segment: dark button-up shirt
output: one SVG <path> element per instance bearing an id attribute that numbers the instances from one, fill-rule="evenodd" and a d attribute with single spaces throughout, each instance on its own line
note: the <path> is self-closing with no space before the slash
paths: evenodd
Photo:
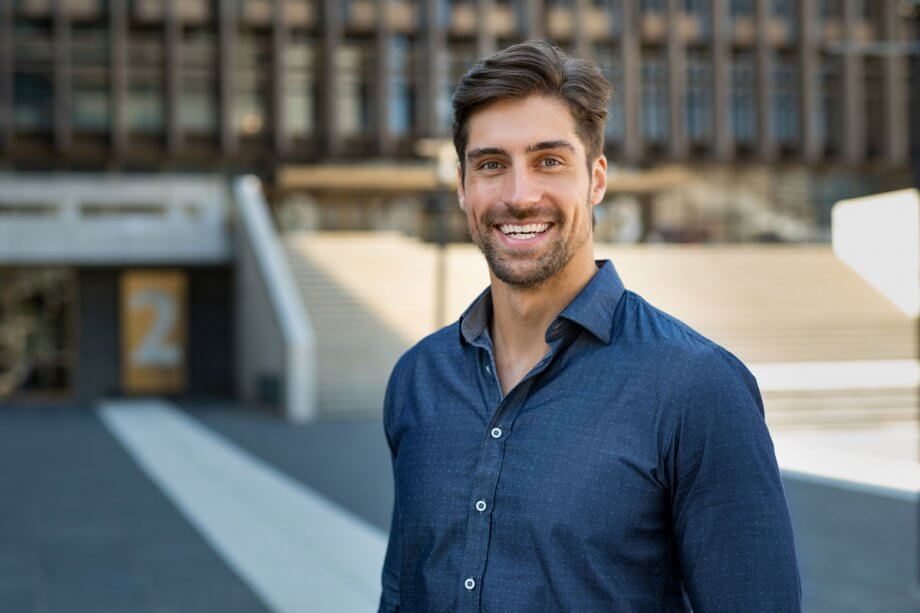
<path id="1" fill-rule="evenodd" d="M 424 339 L 400 359 L 391 376 L 385 399 L 384 428 L 392 454 L 396 493 L 390 538 L 383 574 L 382 611 L 625 611 L 732 611 L 777 613 L 800 610 L 801 591 L 788 510 L 756 380 L 735 356 L 625 288 L 608 260 L 544 333 L 549 351 L 505 397 L 501 394 L 490 337 L 491 297 L 487 289 L 455 323 Z"/>

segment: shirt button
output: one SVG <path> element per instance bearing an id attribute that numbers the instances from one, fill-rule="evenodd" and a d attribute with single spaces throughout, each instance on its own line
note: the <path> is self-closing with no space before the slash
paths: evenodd
<path id="1" fill-rule="evenodd" d="M 477 511 L 481 512 L 485 511 L 487 507 L 487 504 L 485 500 L 480 500 L 476 502 L 475 507 Z"/>
<path id="2" fill-rule="evenodd" d="M 492 370 L 490 365 L 486 364 L 484 368 L 487 374 L 491 375 L 492 374 Z"/>
<path id="3" fill-rule="evenodd" d="M 472 590 L 475 588 L 476 584 L 475 580 L 472 577 L 468 578 L 464 581 L 464 587 L 468 590 Z"/>
<path id="4" fill-rule="evenodd" d="M 502 432 L 501 428 L 496 427 L 491 430 L 491 434 L 492 438 L 497 439 L 498 439 L 502 436 Z"/>

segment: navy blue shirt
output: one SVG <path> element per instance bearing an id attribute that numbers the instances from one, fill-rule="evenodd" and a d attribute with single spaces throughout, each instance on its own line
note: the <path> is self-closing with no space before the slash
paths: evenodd
<path id="1" fill-rule="evenodd" d="M 381 611 L 623 611 L 732 611 L 777 613 L 800 610 L 801 590 L 787 505 L 755 378 L 734 355 L 626 289 L 608 260 L 544 333 L 550 351 L 505 397 L 501 394 L 489 332 L 491 296 L 487 289 L 455 323 L 425 338 L 400 359 L 390 378 L 384 406 L 384 428 L 392 455 L 395 484 L 394 513 L 383 575 Z"/>

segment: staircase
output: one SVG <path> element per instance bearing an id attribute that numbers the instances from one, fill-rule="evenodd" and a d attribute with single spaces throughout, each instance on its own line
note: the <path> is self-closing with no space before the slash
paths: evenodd
<path id="1" fill-rule="evenodd" d="M 618 246 L 596 245 L 596 257 L 613 260 L 626 285 L 663 310 L 679 318 L 739 356 L 757 375 L 759 366 L 795 370 L 826 362 L 821 389 L 761 382 L 769 423 L 777 425 L 841 424 L 912 419 L 918 402 L 916 382 L 909 363 L 916 355 L 916 320 L 906 317 L 836 258 L 828 246 Z M 394 233 L 290 233 L 284 239 L 290 262 L 318 337 L 320 406 L 324 416 L 379 415 L 388 374 L 401 353 L 436 328 L 438 247 Z M 489 281 L 483 258 L 473 245 L 452 245 L 444 250 L 444 312 L 446 323 L 453 322 Z M 900 367 L 905 374 L 873 384 L 871 377 L 861 376 L 859 385 L 848 386 L 853 377 L 839 372 L 863 373 L 856 360 L 884 373 Z"/>

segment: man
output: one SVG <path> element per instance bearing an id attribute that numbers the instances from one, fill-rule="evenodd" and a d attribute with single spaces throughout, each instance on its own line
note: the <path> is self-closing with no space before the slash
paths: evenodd
<path id="1" fill-rule="evenodd" d="M 454 96 L 454 140 L 459 157 L 458 196 L 473 238 L 488 262 L 491 284 L 455 323 L 424 339 L 401 358 L 392 373 L 385 398 L 384 425 L 393 460 L 396 496 L 380 604 L 381 611 L 698 611 L 780 612 L 800 610 L 800 587 L 789 515 L 757 384 L 751 374 L 732 354 L 624 288 L 612 264 L 593 260 L 592 211 L 605 194 L 607 162 L 602 150 L 609 86 L 597 68 L 539 41 L 512 46 L 478 63 L 462 80 Z"/>

